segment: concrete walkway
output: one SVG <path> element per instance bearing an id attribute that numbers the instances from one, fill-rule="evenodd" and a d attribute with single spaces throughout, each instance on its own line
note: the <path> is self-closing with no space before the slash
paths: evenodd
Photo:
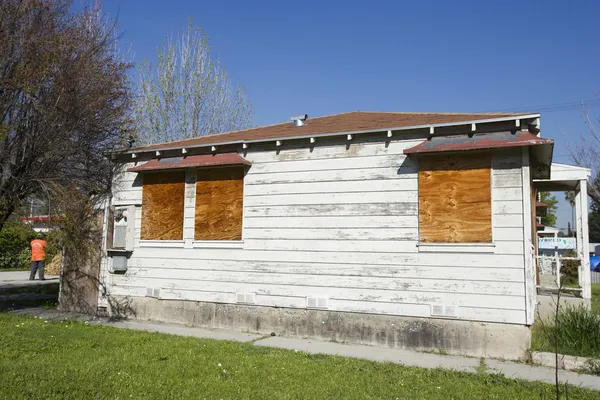
<path id="1" fill-rule="evenodd" d="M 0 272 L 0 294 L 29 293 L 58 293 L 59 281 L 59 276 L 45 276 L 46 280 L 40 281 L 36 275 L 35 280 L 29 280 L 29 271 L 9 271 L 7 272 Z"/>
<path id="2" fill-rule="evenodd" d="M 440 368 L 473 373 L 479 372 L 481 368 L 481 360 L 477 358 L 442 355 L 370 346 L 341 344 L 308 339 L 277 337 L 227 330 L 190 327 L 181 325 L 156 323 L 141 321 L 119 321 L 115 322 L 79 314 L 66 314 L 53 310 L 38 308 L 32 308 L 14 311 L 20 315 L 37 316 L 50 320 L 74 319 L 84 321 L 88 321 L 92 324 L 102 324 L 119 328 L 139 330 L 194 337 L 252 343 L 253 345 L 307 352 L 313 354 L 325 354 L 364 359 L 379 362 L 389 362 L 402 365 L 426 368 Z M 502 374 L 506 377 L 531 381 L 537 381 L 554 384 L 555 369 L 547 367 L 527 365 L 522 363 L 508 362 L 491 359 L 485 359 L 486 371 L 491 374 L 496 373 Z M 594 390 L 600 390 L 600 376 L 585 375 L 563 370 L 559 370 L 559 378 L 561 382 Z"/>
<path id="3" fill-rule="evenodd" d="M 30 271 L 0 271 L 0 284 L 7 283 L 44 283 L 44 281 L 39 281 L 37 273 L 34 281 L 29 281 L 29 277 Z M 58 276 L 50 275 L 45 275 L 46 280 L 58 280 L 59 278 Z"/>
<path id="4" fill-rule="evenodd" d="M 46 280 L 42 281 L 38 280 L 37 275 L 35 280 L 29 280 L 29 271 L 2 271 L 0 274 L 0 310 L 19 308 L 26 304 L 36 303 L 39 304 L 46 301 L 54 301 L 58 299 L 59 285 L 59 276 L 46 276 Z"/>

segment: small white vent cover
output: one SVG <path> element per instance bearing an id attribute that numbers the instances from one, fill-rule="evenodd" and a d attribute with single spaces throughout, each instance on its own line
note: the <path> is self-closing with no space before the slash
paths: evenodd
<path id="1" fill-rule="evenodd" d="M 256 304 L 256 294 L 254 293 L 237 293 L 236 296 L 237 300 L 236 298 L 237 303 Z"/>
<path id="2" fill-rule="evenodd" d="M 323 297 L 307 296 L 306 299 L 306 307 L 309 308 L 327 309 L 328 307 L 328 299 L 327 297 Z"/>
<path id="3" fill-rule="evenodd" d="M 448 317 L 453 318 L 457 318 L 458 316 L 458 307 L 453 305 L 446 305 L 432 304 L 431 307 L 431 316 Z"/>
<path id="4" fill-rule="evenodd" d="M 160 288 L 152 288 L 148 287 L 146 291 L 146 297 L 150 297 L 159 298 L 160 296 Z"/>

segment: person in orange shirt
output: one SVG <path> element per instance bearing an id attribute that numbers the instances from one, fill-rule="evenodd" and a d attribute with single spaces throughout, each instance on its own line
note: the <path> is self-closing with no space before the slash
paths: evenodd
<path id="1" fill-rule="evenodd" d="M 47 246 L 47 242 L 43 240 L 43 235 L 40 233 L 38 233 L 33 241 L 31 241 L 32 257 L 32 267 L 29 280 L 34 280 L 35 276 L 36 270 L 39 271 L 39 280 L 45 280 L 44 274 L 45 260 L 45 249 Z"/>

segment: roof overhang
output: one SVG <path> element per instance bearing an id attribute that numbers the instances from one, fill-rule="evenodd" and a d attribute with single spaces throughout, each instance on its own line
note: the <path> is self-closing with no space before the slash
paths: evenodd
<path id="1" fill-rule="evenodd" d="M 420 144 L 411 148 L 403 150 L 405 154 L 412 155 L 457 151 L 481 150 L 487 149 L 547 145 L 553 146 L 553 140 L 541 138 L 527 131 L 512 132 L 508 131 L 496 132 L 467 135 L 467 134 L 448 136 L 434 136 Z"/>
<path id="2" fill-rule="evenodd" d="M 548 179 L 535 179 L 533 184 L 535 189 L 542 191 L 575 191 L 579 189 L 579 186 L 582 181 L 587 181 L 591 176 L 591 170 L 587 168 L 563 164 L 557 163 L 551 163 L 550 176 Z"/>
<path id="3" fill-rule="evenodd" d="M 227 136 L 228 132 L 213 135 L 214 141 L 198 144 L 189 144 L 179 143 L 175 145 L 169 142 L 150 146 L 138 147 L 128 149 L 114 152 L 114 154 L 123 155 L 130 154 L 134 155 L 146 153 L 153 153 L 156 151 L 172 151 L 184 149 L 188 150 L 223 146 L 240 145 L 246 146 L 257 143 L 274 142 L 278 141 L 281 142 L 287 141 L 326 138 L 341 136 L 349 136 L 379 132 L 391 132 L 410 131 L 423 129 L 427 129 L 431 132 L 435 132 L 437 128 L 441 128 L 467 126 L 471 127 L 482 126 L 499 122 L 516 121 L 539 121 L 540 113 L 532 113 L 530 114 L 522 114 L 508 115 L 504 117 L 500 117 L 480 119 L 470 119 L 462 121 L 435 123 L 420 125 L 382 127 L 370 129 L 356 130 L 333 131 L 329 133 L 319 133 L 307 135 L 296 135 L 253 139 L 233 140 L 222 140 L 222 138 Z"/>
<path id="4" fill-rule="evenodd" d="M 140 172 L 160 170 L 171 169 L 180 169 L 198 167 L 227 166 L 228 165 L 246 165 L 250 166 L 252 164 L 237 153 L 222 153 L 218 154 L 213 154 L 195 155 L 184 157 L 173 157 L 149 160 L 145 163 L 135 167 L 129 168 L 127 172 Z"/>
<path id="5" fill-rule="evenodd" d="M 447 136 L 434 136 L 416 146 L 404 150 L 405 154 L 414 156 L 438 153 L 486 150 L 505 148 L 526 147 L 530 148 L 531 165 L 532 176 L 536 179 L 542 179 L 550 177 L 550 167 L 552 160 L 553 146 L 554 142 L 550 139 L 542 138 L 528 131 L 504 131 L 502 132 L 495 132 L 475 134 L 467 134 Z"/>

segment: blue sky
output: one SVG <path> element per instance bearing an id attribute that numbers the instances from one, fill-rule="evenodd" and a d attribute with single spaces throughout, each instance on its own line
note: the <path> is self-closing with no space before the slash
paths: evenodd
<path id="1" fill-rule="evenodd" d="M 147 58 L 152 60 L 165 35 L 178 33 L 186 26 L 189 16 L 210 36 L 213 49 L 234 80 L 244 83 L 256 111 L 254 125 L 262 125 L 286 121 L 293 115 L 308 113 L 310 117 L 355 110 L 386 111 L 426 111 L 473 112 L 523 109 L 530 112 L 537 106 L 568 103 L 600 98 L 600 30 L 597 23 L 600 1 L 376 1 L 264 1 L 104 0 L 104 9 L 109 15 L 118 17 L 123 49 L 131 48 L 135 63 Z M 581 110 L 577 108 L 556 112 L 542 112 L 542 136 L 556 139 L 555 162 L 570 162 L 562 133 L 575 140 L 577 134 L 586 132 Z M 571 217 L 570 208 L 562 203 L 559 212 L 559 226 L 564 228 Z"/>

